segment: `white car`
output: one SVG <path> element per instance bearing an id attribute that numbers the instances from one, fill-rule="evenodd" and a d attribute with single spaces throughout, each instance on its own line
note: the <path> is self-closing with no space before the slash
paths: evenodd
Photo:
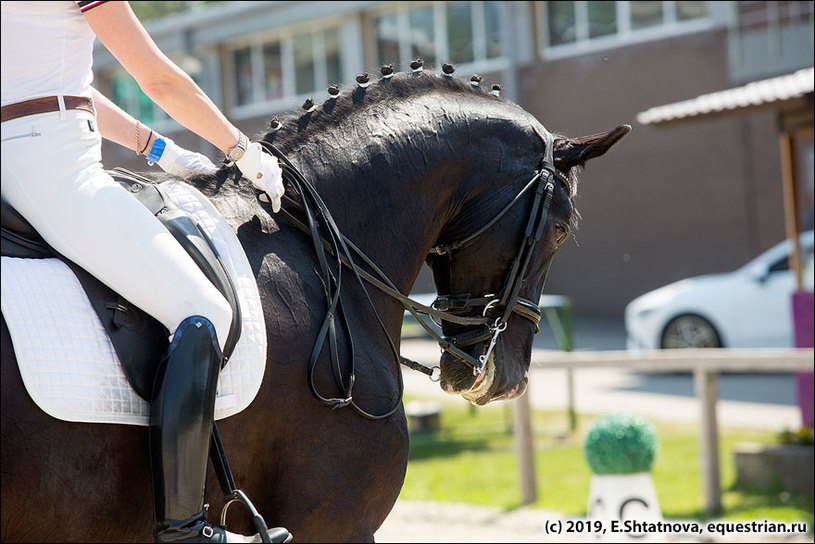
<path id="1" fill-rule="evenodd" d="M 733 272 L 700 276 L 679 281 L 647 293 L 631 301 L 625 308 L 625 320 L 627 335 L 627 347 L 631 350 L 717 347 L 746 348 L 760 347 L 773 348 L 792 347 L 794 343 L 792 320 L 791 297 L 795 289 L 795 279 L 788 262 L 791 245 L 786 239 Z M 812 290 L 813 230 L 800 234 L 799 240 L 806 288 Z"/>

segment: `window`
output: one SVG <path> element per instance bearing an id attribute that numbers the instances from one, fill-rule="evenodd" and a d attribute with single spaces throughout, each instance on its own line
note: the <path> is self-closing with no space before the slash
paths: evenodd
<path id="1" fill-rule="evenodd" d="M 631 28 L 634 30 L 661 25 L 664 19 L 663 6 L 663 1 L 630 1 L 631 19 Z"/>
<path id="2" fill-rule="evenodd" d="M 326 63 L 327 84 L 337 84 L 343 81 L 343 69 L 341 49 L 341 40 L 340 33 L 338 28 L 332 28 L 325 31 L 324 38 L 324 43 Z"/>
<path id="3" fill-rule="evenodd" d="M 700 1 L 676 1 L 676 16 L 678 20 L 689 20 L 704 17 L 707 15 L 707 11 L 706 2 Z"/>
<path id="4" fill-rule="evenodd" d="M 617 18 L 615 2 L 609 1 L 593 1 L 588 3 L 587 8 L 587 14 L 589 25 L 589 37 L 590 39 L 617 33 Z"/>
<path id="5" fill-rule="evenodd" d="M 378 17 L 375 22 L 377 64 L 382 65 L 399 60 L 399 46 L 396 14 L 392 13 Z"/>
<path id="6" fill-rule="evenodd" d="M 404 71 L 413 59 L 420 58 L 424 61 L 424 68 L 437 69 L 444 61 L 456 64 L 485 63 L 502 57 L 504 53 L 502 39 L 502 10 L 500 2 L 461 2 L 436 2 L 417 6 L 407 4 L 376 15 L 372 19 L 374 35 L 375 58 L 379 64 L 392 63 Z"/>
<path id="7" fill-rule="evenodd" d="M 708 20 L 707 2 L 659 1 L 631 1 L 625 2 L 597 1 L 549 1 L 539 13 L 544 28 L 546 55 L 550 57 L 585 51 L 594 48 L 607 47 L 616 43 L 628 43 L 635 40 L 659 38 L 697 25 Z"/>
<path id="8" fill-rule="evenodd" d="M 281 47 L 279 42 L 271 42 L 263 45 L 263 62 L 265 77 L 264 76 L 265 96 L 265 100 L 273 100 L 283 97 L 283 80 L 281 56 Z"/>
<path id="9" fill-rule="evenodd" d="M 241 105 L 250 103 L 253 98 L 253 76 L 251 62 L 251 49 L 247 47 L 234 52 L 234 56 L 236 95 L 236 100 L 237 104 Z"/>
<path id="10" fill-rule="evenodd" d="M 295 71 L 295 88 L 298 95 L 311 92 L 316 89 L 315 74 L 315 63 L 312 33 L 296 35 L 293 40 L 294 61 Z"/>
<path id="11" fill-rule="evenodd" d="M 786 256 L 771 265 L 768 270 L 768 273 L 772 273 L 784 271 L 789 271 L 789 260 Z"/>
<path id="12" fill-rule="evenodd" d="M 571 1 L 564 1 L 560 2 L 550 1 L 547 4 L 547 19 L 549 23 L 549 41 L 550 45 L 558 45 L 576 41 L 576 29 L 575 2 Z"/>
<path id="13" fill-rule="evenodd" d="M 425 65 L 429 68 L 433 68 L 436 64 L 435 31 L 435 23 L 434 10 L 432 6 L 422 7 L 423 8 L 414 9 L 409 12 L 410 31 L 409 37 L 411 53 L 411 58 L 420 58 L 424 60 Z"/>
<path id="14" fill-rule="evenodd" d="M 447 28 L 449 47 L 449 53 L 450 61 L 454 63 L 465 63 L 474 62 L 472 18 L 472 5 L 468 2 L 452 2 L 447 5 Z"/>
<path id="15" fill-rule="evenodd" d="M 500 27 L 501 23 L 500 6 L 500 2 L 495 1 L 483 2 L 486 44 L 486 57 L 490 59 L 503 56 L 503 48 L 501 40 L 501 31 Z"/>
<path id="16" fill-rule="evenodd" d="M 268 110 L 270 102 L 299 99 L 331 84 L 341 83 L 345 77 L 341 26 L 333 26 L 281 36 L 275 39 L 267 39 L 248 45 L 239 46 L 233 49 L 231 55 L 233 74 L 233 104 L 250 115 L 252 107 L 261 104 Z"/>

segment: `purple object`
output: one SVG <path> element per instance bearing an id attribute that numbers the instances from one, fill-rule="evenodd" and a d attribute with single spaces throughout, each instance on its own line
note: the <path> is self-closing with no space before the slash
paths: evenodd
<path id="1" fill-rule="evenodd" d="M 792 298 L 795 342 L 796 347 L 802 348 L 807 347 L 815 347 L 814 313 L 815 307 L 815 293 L 808 291 L 796 291 Z M 796 376 L 798 403 L 801 410 L 802 422 L 804 426 L 813 427 L 813 406 L 815 398 L 814 376 L 813 372 L 797 372 Z"/>

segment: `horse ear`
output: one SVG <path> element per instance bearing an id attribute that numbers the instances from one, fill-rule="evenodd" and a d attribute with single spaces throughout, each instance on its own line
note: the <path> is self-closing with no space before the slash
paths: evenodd
<path id="1" fill-rule="evenodd" d="M 564 172 L 575 166 L 583 166 L 586 161 L 603 155 L 615 144 L 631 131 L 631 125 L 621 125 L 612 130 L 594 135 L 575 138 L 559 138 L 554 141 L 554 160 L 556 168 Z"/>

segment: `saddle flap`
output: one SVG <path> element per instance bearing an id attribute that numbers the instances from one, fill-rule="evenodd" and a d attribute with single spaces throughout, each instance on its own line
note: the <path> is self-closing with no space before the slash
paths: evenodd
<path id="1" fill-rule="evenodd" d="M 25 258 L 42 258 L 54 256 L 50 248 L 25 218 L 4 200 L 0 200 L 0 213 L 1 229 L 0 242 L 1 246 L 0 253 L 5 256 L 11 256 Z"/>
<path id="2" fill-rule="evenodd" d="M 82 286 L 89 301 L 105 329 L 112 343 L 128 381 L 139 396 L 144 399 L 151 399 L 153 384 L 159 362 L 168 345 L 168 332 L 166 328 L 142 310 L 125 299 L 73 262 L 64 260 Z"/>

